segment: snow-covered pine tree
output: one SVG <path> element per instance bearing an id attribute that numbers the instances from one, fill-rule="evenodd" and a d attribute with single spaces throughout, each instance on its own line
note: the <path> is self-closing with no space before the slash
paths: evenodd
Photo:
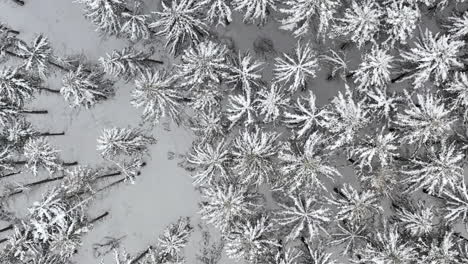
<path id="1" fill-rule="evenodd" d="M 466 12 L 461 16 L 455 16 L 449 17 L 450 25 L 448 26 L 448 30 L 452 37 L 456 39 L 463 38 L 467 36 L 468 34 L 468 12 Z"/>
<path id="2" fill-rule="evenodd" d="M 183 249 L 188 242 L 189 237 L 193 231 L 193 228 L 190 224 L 190 219 L 187 217 L 182 217 L 175 223 L 171 224 L 164 230 L 162 235 L 158 239 L 158 244 L 159 254 L 162 255 L 165 260 L 163 263 L 177 263 L 184 260 L 181 255 Z"/>
<path id="3" fill-rule="evenodd" d="M 151 34 L 149 27 L 149 22 L 150 15 L 143 14 L 139 14 L 138 12 L 140 8 L 140 1 L 134 1 L 133 11 L 126 10 L 121 14 L 123 21 L 123 23 L 120 30 L 120 34 L 127 36 L 130 40 L 135 42 L 141 40 L 146 40 L 150 38 Z"/>
<path id="4" fill-rule="evenodd" d="M 402 112 L 397 113 L 395 122 L 402 130 L 402 139 L 410 143 L 424 144 L 428 142 L 438 141 L 445 138 L 450 135 L 452 126 L 453 126 L 456 120 L 451 114 L 451 111 L 445 105 L 442 99 L 435 95 L 429 93 L 424 95 L 420 94 L 416 94 L 417 100 L 416 104 L 411 98 L 407 98 L 409 107 Z"/>
<path id="5" fill-rule="evenodd" d="M 390 0 L 387 5 L 385 9 L 384 26 L 386 32 L 388 32 L 388 36 L 384 43 L 392 48 L 396 43 L 406 44 L 408 40 L 412 38 L 414 32 L 421 17 L 421 12 L 417 5 L 408 4 L 403 1 L 396 1 Z"/>
<path id="6" fill-rule="evenodd" d="M 269 183 L 274 173 L 275 167 L 274 158 L 277 154 L 278 150 L 277 140 L 280 135 L 274 132 L 265 131 L 259 127 L 256 127 L 251 130 L 247 128 L 241 131 L 240 135 L 234 139 L 232 152 L 234 165 L 233 169 L 241 178 L 242 183 L 258 186 L 265 183 Z"/>
<path id="7" fill-rule="evenodd" d="M 336 149 L 352 143 L 356 134 L 369 122 L 369 111 L 365 107 L 365 99 L 358 101 L 353 98 L 353 94 L 348 86 L 346 84 L 346 91 L 344 95 L 340 91 L 333 99 L 330 106 L 331 110 L 324 115 L 324 120 L 322 124 L 328 131 L 332 135 L 334 143 L 327 148 L 334 150 Z"/>
<path id="8" fill-rule="evenodd" d="M 24 117 L 20 117 L 11 120 L 11 121 L 6 123 L 0 131 L 0 137 L 2 141 L 5 140 L 11 146 L 21 149 L 24 145 L 27 140 L 32 137 L 40 135 L 34 128 L 31 123 L 27 121 Z"/>
<path id="9" fill-rule="evenodd" d="M 162 35 L 166 40 L 166 46 L 172 54 L 176 54 L 184 44 L 189 41 L 198 42 L 202 36 L 208 34 L 207 27 L 203 20 L 204 15 L 203 12 L 204 1 L 190 0 L 171 0 L 173 1 L 161 0 L 162 8 L 161 12 L 153 12 L 156 16 L 156 21 L 150 24 L 150 28 L 155 28 L 157 31 L 156 35 Z"/>
<path id="10" fill-rule="evenodd" d="M 103 68 L 106 73 L 113 76 L 117 78 L 122 78 L 127 81 L 131 80 L 141 74 L 143 74 L 147 71 L 152 69 L 155 64 L 161 64 L 164 62 L 152 59 L 151 58 L 153 52 L 152 50 L 148 51 L 141 51 L 137 50 L 132 47 L 126 47 L 121 50 L 114 50 L 110 53 L 107 53 L 105 57 L 98 58 Z"/>
<path id="11" fill-rule="evenodd" d="M 148 122 L 152 124 L 158 124 L 162 118 L 168 117 L 177 124 L 180 124 L 181 120 L 181 104 L 182 96 L 176 86 L 175 78 L 169 75 L 165 70 L 155 71 L 145 70 L 135 81 L 135 88 L 131 94 L 132 98 L 131 103 L 135 108 L 143 108 L 142 118 L 144 122 Z"/>
<path id="12" fill-rule="evenodd" d="M 408 204 L 409 209 L 404 207 L 398 209 L 396 215 L 399 222 L 402 227 L 412 236 L 417 238 L 422 236 L 429 235 L 432 233 L 435 227 L 434 221 L 435 219 L 435 214 L 433 206 L 431 206 L 419 200 L 416 205 Z"/>
<path id="13" fill-rule="evenodd" d="M 468 77 L 466 73 L 460 72 L 455 72 L 448 85 L 444 85 L 443 88 L 455 98 L 447 97 L 452 100 L 452 108 L 457 111 L 457 110 L 461 112 L 464 120 L 468 120 Z"/>
<path id="14" fill-rule="evenodd" d="M 123 155 L 126 156 L 139 156 L 143 155 L 148 152 L 148 145 L 156 143 L 156 139 L 150 135 L 145 135 L 141 130 L 134 128 L 124 128 L 112 127 L 114 128 L 104 129 L 101 135 L 98 139 L 97 149 L 103 157 L 110 159 L 118 158 Z"/>
<path id="15" fill-rule="evenodd" d="M 351 147 L 350 154 L 353 158 L 358 167 L 363 169 L 366 165 L 371 172 L 373 167 L 377 163 L 380 167 L 384 167 L 388 165 L 393 162 L 394 158 L 400 155 L 396 152 L 399 150 L 398 139 L 397 135 L 392 132 L 386 132 L 384 127 L 379 133 L 371 135 L 365 135 L 362 141 L 358 143 Z"/>
<path id="16" fill-rule="evenodd" d="M 371 0 L 357 1 L 353 0 L 350 7 L 346 8 L 344 12 L 343 18 L 336 18 L 337 22 L 333 27 L 334 34 L 341 36 L 346 36 L 351 41 L 357 44 L 359 48 L 363 47 L 365 44 L 370 42 L 375 43 L 377 39 L 375 39 L 379 32 L 383 13 L 380 6 L 375 1 Z"/>
<path id="17" fill-rule="evenodd" d="M 227 111 L 227 118 L 231 123 L 230 128 L 234 127 L 237 123 L 243 123 L 245 127 L 254 124 L 256 120 L 256 116 L 255 101 L 254 95 L 251 89 L 243 89 L 242 94 L 230 94 L 228 100 L 229 103 Z"/>
<path id="18" fill-rule="evenodd" d="M 242 10 L 244 14 L 243 22 L 254 22 L 259 20 L 261 24 L 266 22 L 267 18 L 271 11 L 276 10 L 276 0 L 232 0 L 232 4 L 234 7 L 234 11 L 238 11 Z"/>
<path id="19" fill-rule="evenodd" d="M 284 114 L 284 110 L 288 107 L 290 99 L 281 89 L 280 85 L 272 83 L 269 89 L 265 87 L 258 92 L 256 102 L 257 102 L 256 107 L 259 115 L 263 115 L 263 121 L 266 123 L 277 121 Z"/>
<path id="20" fill-rule="evenodd" d="M 323 145 L 325 142 L 320 134 L 316 132 L 309 136 L 303 147 L 299 147 L 299 152 L 296 151 L 297 148 L 291 145 L 291 143 L 286 144 L 279 153 L 278 157 L 281 162 L 281 171 L 286 178 L 288 191 L 293 191 L 302 188 L 307 190 L 319 188 L 326 189 L 322 182 L 323 178 L 327 178 L 333 181 L 337 177 L 341 176 L 340 172 L 335 168 L 329 164 L 327 153 L 322 152 L 324 151 Z"/>
<path id="21" fill-rule="evenodd" d="M 459 147 L 454 142 L 450 143 L 446 140 L 442 140 L 439 146 L 435 145 L 429 146 L 426 155 L 417 159 L 412 159 L 409 168 L 403 168 L 401 172 L 409 177 L 403 180 L 403 182 L 409 184 L 408 188 L 408 192 L 413 192 L 417 190 L 422 189 L 430 194 L 441 195 L 445 189 L 455 190 L 455 187 L 460 184 L 463 179 L 463 171 L 462 162 L 465 156 Z"/>
<path id="22" fill-rule="evenodd" d="M 221 25 L 222 26 L 226 26 L 232 22 L 232 13 L 231 6 L 230 2 L 223 0 L 205 0 L 205 5 L 208 9 L 207 16 L 207 20 L 211 24 L 217 26 Z"/>
<path id="23" fill-rule="evenodd" d="M 274 70 L 275 76 L 274 81 L 284 83 L 287 90 L 293 93 L 300 88 L 305 89 L 307 80 L 315 77 L 319 67 L 317 54 L 313 49 L 311 43 L 305 43 L 297 42 L 295 52 L 293 55 L 283 54 L 283 57 L 279 57 L 275 59 L 275 66 Z"/>
<path id="24" fill-rule="evenodd" d="M 366 234 L 368 230 L 366 229 L 367 225 L 365 224 L 359 224 L 352 222 L 342 221 L 337 223 L 336 228 L 337 226 L 337 231 L 331 235 L 330 245 L 334 246 L 339 245 L 345 245 L 344 249 L 343 254 L 354 253 L 356 249 L 360 248 L 367 239 Z"/>
<path id="25" fill-rule="evenodd" d="M 101 101 L 109 98 L 114 92 L 112 86 L 114 83 L 103 78 L 103 73 L 96 69 L 86 69 L 84 65 L 79 65 L 76 69 L 71 71 L 64 75 L 60 92 L 71 107 L 75 107 L 84 106 L 85 108 L 89 108 Z"/>
<path id="26" fill-rule="evenodd" d="M 31 138 L 25 143 L 24 148 L 24 156 L 26 159 L 26 167 L 35 175 L 39 174 L 39 169 L 42 168 L 46 169 L 50 174 L 54 173 L 63 169 L 62 162 L 59 158 L 58 154 L 60 151 L 56 149 L 51 146 L 46 138 L 42 137 L 36 138 Z"/>
<path id="27" fill-rule="evenodd" d="M 280 20 L 282 24 L 279 29 L 291 31 L 295 37 L 300 37 L 306 34 L 310 31 L 312 25 L 318 24 L 317 32 L 321 35 L 325 34 L 329 27 L 334 15 L 340 5 L 340 2 L 335 0 L 285 0 L 283 8 L 279 8 L 280 13 L 282 13 L 286 16 L 284 19 Z"/>
<path id="28" fill-rule="evenodd" d="M 366 95 L 368 98 L 367 102 L 367 106 L 370 111 L 372 116 L 379 118 L 379 117 L 383 117 L 385 121 L 389 124 L 393 120 L 394 116 L 397 111 L 398 103 L 405 101 L 401 96 L 398 96 L 395 91 L 391 94 L 388 94 L 387 90 L 387 86 L 385 86 L 381 88 L 375 88 L 372 90 L 366 90 Z"/>
<path id="29" fill-rule="evenodd" d="M 107 34 L 112 35 L 116 35 L 120 33 L 122 24 L 122 16 L 124 11 L 128 10 L 125 4 L 126 2 L 122 0 L 77 0 L 77 2 L 85 4 L 85 16 L 91 20 L 97 27 L 97 31 L 98 30 Z"/>
<path id="30" fill-rule="evenodd" d="M 286 241 L 291 241 L 299 237 L 304 237 L 308 240 L 311 240 L 317 237 L 321 233 L 328 233 L 326 230 L 327 225 L 331 220 L 331 213 L 330 209 L 325 207 L 316 197 L 309 195 L 296 195 L 291 193 L 288 200 L 293 201 L 289 204 L 279 204 L 281 209 L 277 212 L 275 220 L 280 226 L 284 226 L 290 231 L 286 238 Z"/>
<path id="31" fill-rule="evenodd" d="M 227 84 L 233 84 L 236 89 L 242 88 L 245 89 L 254 89 L 261 86 L 262 74 L 264 63 L 254 59 L 250 53 L 243 53 L 243 54 L 239 52 L 239 55 L 233 60 L 232 65 L 229 69 L 229 74 L 227 78 Z"/>
<path id="32" fill-rule="evenodd" d="M 433 237 L 426 240 L 421 243 L 418 243 L 418 250 L 422 252 L 420 255 L 420 260 L 426 263 L 464 263 L 460 261 L 459 248 L 458 238 L 454 234 L 454 230 L 446 231 L 443 235 Z"/>
<path id="33" fill-rule="evenodd" d="M 264 256 L 269 254 L 273 247 L 278 247 L 278 243 L 272 236 L 273 224 L 267 216 L 262 216 L 257 219 L 252 219 L 245 222 L 239 222 L 233 230 L 229 232 L 226 238 L 226 252 L 229 258 L 237 260 L 245 260 L 251 263 L 258 263 L 258 260 Z"/>
<path id="34" fill-rule="evenodd" d="M 353 77 L 355 78 L 354 82 L 358 84 L 358 89 L 362 90 L 366 90 L 370 87 L 373 87 L 377 89 L 381 89 L 387 85 L 391 80 L 391 70 L 394 66 L 392 65 L 393 57 L 384 49 L 380 48 L 377 46 L 373 46 L 372 50 L 368 53 L 365 53 L 361 63 L 356 71 L 354 71 Z"/>
<path id="35" fill-rule="evenodd" d="M 12 171 L 14 168 L 14 164 L 12 163 L 13 157 L 13 151 L 7 146 L 2 146 L 0 149 L 0 172 L 3 176 L 4 173 L 8 171 Z"/>
<path id="36" fill-rule="evenodd" d="M 463 63 L 459 59 L 461 49 L 464 45 L 463 41 L 451 39 L 449 35 L 434 34 L 430 31 L 427 28 L 415 44 L 416 46 L 408 51 L 402 53 L 401 55 L 405 61 L 413 66 L 408 70 L 412 73 L 405 78 L 412 78 L 414 87 L 418 88 L 424 85 L 426 81 L 433 80 L 436 85 L 447 80 L 449 76 L 449 72 L 454 69 L 463 67 Z"/>
<path id="37" fill-rule="evenodd" d="M 192 151 L 187 158 L 187 160 L 189 163 L 197 166 L 197 172 L 193 176 L 194 180 L 193 185 L 206 185 L 210 186 L 214 184 L 220 180 L 228 177 L 228 164 L 231 160 L 231 158 L 227 148 L 227 144 L 223 140 L 216 143 L 205 143 L 197 145 L 194 145 Z"/>
<path id="38" fill-rule="evenodd" d="M 384 230 L 377 230 L 370 241 L 362 248 L 357 251 L 356 257 L 361 257 L 355 261 L 358 263 L 367 263 L 371 264 L 390 263 L 412 263 L 417 261 L 417 251 L 413 244 L 400 234 L 397 225 L 391 225 L 385 222 L 384 226 Z"/>
<path id="39" fill-rule="evenodd" d="M 207 40 L 185 50 L 184 51 L 181 60 L 181 64 L 177 65 L 178 73 L 183 77 L 182 85 L 190 88 L 194 88 L 204 83 L 211 82 L 218 84 L 222 82 L 227 76 L 228 65 L 226 58 L 228 50 L 226 46 L 209 40 Z"/>
<path id="40" fill-rule="evenodd" d="M 454 190 L 446 189 L 443 191 L 443 195 L 445 207 L 444 212 L 444 218 L 449 224 L 453 224 L 459 221 L 463 223 L 467 223 L 468 217 L 468 190 L 464 180 L 461 180 L 461 182 L 455 186 Z"/>
<path id="41" fill-rule="evenodd" d="M 48 42 L 48 38 L 43 35 L 38 35 L 33 41 L 30 46 L 25 43 L 21 41 L 17 41 L 17 54 L 24 59 L 22 66 L 25 70 L 36 74 L 40 77 L 45 79 L 49 71 L 48 63 L 52 55 L 52 50 Z"/>
<path id="42" fill-rule="evenodd" d="M 217 139 L 224 136 L 226 133 L 224 125 L 223 127 L 222 114 L 215 111 L 203 111 L 198 113 L 194 120 L 193 119 L 191 128 L 195 133 L 200 136 L 202 142 L 212 142 Z"/>
<path id="43" fill-rule="evenodd" d="M 335 188 L 336 194 L 329 200 L 330 204 L 334 205 L 338 208 L 335 217 L 338 220 L 345 220 L 354 223 L 365 224 L 369 220 L 380 214 L 384 211 L 380 204 L 381 202 L 379 195 L 370 190 L 365 190 L 359 191 L 349 184 L 345 184 L 342 188 Z"/>
<path id="44" fill-rule="evenodd" d="M 292 110 L 295 110 L 292 112 L 284 112 L 285 121 L 286 125 L 294 129 L 296 134 L 298 138 L 304 137 L 310 134 L 313 128 L 319 125 L 323 116 L 326 112 L 317 108 L 316 103 L 316 98 L 315 94 L 311 91 L 309 91 L 309 97 L 299 97 L 296 102 Z"/>
<path id="45" fill-rule="evenodd" d="M 0 97 L 4 98 L 8 98 L 13 104 L 19 107 L 23 107 L 26 101 L 33 98 L 33 94 L 36 87 L 37 89 L 37 83 L 34 79 L 27 76 L 21 69 L 17 68 L 3 68 L 0 72 Z"/>
<path id="46" fill-rule="evenodd" d="M 209 187 L 202 189 L 202 196 L 203 200 L 200 212 L 203 220 L 219 229 L 224 234 L 234 228 L 237 223 L 246 221 L 251 217 L 255 215 L 260 207 L 260 201 L 261 195 L 257 193 L 249 191 L 246 185 L 232 184 L 222 184 L 207 185 Z"/>

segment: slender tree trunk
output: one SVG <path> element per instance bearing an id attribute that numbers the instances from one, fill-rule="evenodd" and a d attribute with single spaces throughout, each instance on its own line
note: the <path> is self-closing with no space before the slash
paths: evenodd
<path id="1" fill-rule="evenodd" d="M 19 160 L 21 161 L 12 161 L 12 164 L 19 165 L 23 165 L 27 163 L 27 161 Z"/>
<path id="2" fill-rule="evenodd" d="M 346 199 L 347 199 L 343 192 L 336 187 L 334 187 L 333 190 L 334 192 Z"/>
<path id="3" fill-rule="evenodd" d="M 125 181 L 125 178 L 123 178 L 121 179 L 116 181 L 97 190 L 96 192 L 100 192 L 104 190 L 108 189 Z"/>
<path id="4" fill-rule="evenodd" d="M 64 176 L 58 176 L 60 177 L 50 178 L 49 178 L 41 180 L 35 182 L 29 183 L 23 186 L 27 188 L 32 187 L 43 184 L 60 180 L 64 178 Z M 18 190 L 9 194 L 8 193 L 8 197 L 15 196 L 15 195 L 23 193 L 25 191 L 22 189 L 20 190 Z"/>
<path id="5" fill-rule="evenodd" d="M 12 225 L 8 225 L 10 226 L 5 227 L 1 229 L 0 228 L 0 233 L 11 230 L 15 227 Z"/>
<path id="6" fill-rule="evenodd" d="M 96 177 L 96 179 L 100 179 L 107 178 L 120 175 L 123 173 L 120 171 L 117 172 L 109 173 L 102 175 Z"/>
<path id="7" fill-rule="evenodd" d="M 344 42 L 341 46 L 340 44 L 340 49 L 343 50 L 344 50 L 350 46 L 352 42 L 348 41 L 346 42 Z"/>
<path id="8" fill-rule="evenodd" d="M 5 174 L 0 176 L 0 180 L 2 178 L 5 178 L 16 175 L 22 172 L 20 171 L 16 171 L 18 172 L 13 172 Z"/>
<path id="9" fill-rule="evenodd" d="M 63 162 L 62 165 L 67 167 L 70 166 L 74 166 L 78 165 L 78 162 L 76 161 L 72 162 Z"/>
<path id="10" fill-rule="evenodd" d="M 139 261 L 151 251 L 152 247 L 151 246 L 149 247 L 144 251 L 140 253 L 137 257 L 130 261 L 130 264 L 138 263 Z"/>
<path id="11" fill-rule="evenodd" d="M 15 53 L 8 50 L 4 50 L 5 53 L 9 55 L 17 58 L 24 59 L 25 57 Z"/>
<path id="12" fill-rule="evenodd" d="M 19 112 L 21 113 L 28 114 L 48 114 L 48 110 L 20 110 Z"/>
<path id="13" fill-rule="evenodd" d="M 37 90 L 46 91 L 51 93 L 60 94 L 60 90 L 51 89 L 46 87 L 38 87 Z"/>
<path id="14" fill-rule="evenodd" d="M 52 61 L 53 60 L 48 60 L 48 63 L 66 72 L 70 71 L 70 69 L 68 69 L 61 65 L 56 62 Z"/>
<path id="15" fill-rule="evenodd" d="M 39 133 L 38 136 L 42 136 L 46 137 L 51 136 L 60 136 L 65 135 L 65 132 L 41 132 L 43 133 Z"/>
<path id="16" fill-rule="evenodd" d="M 164 62 L 159 60 L 149 59 L 150 58 L 146 59 L 145 60 L 145 61 L 157 64 L 164 64 Z"/>
<path id="17" fill-rule="evenodd" d="M 20 32 L 16 30 L 8 29 L 8 32 L 13 34 L 16 35 L 20 34 Z"/>
<path id="18" fill-rule="evenodd" d="M 312 252 L 310 247 L 308 243 L 306 242 L 305 237 L 302 236 L 300 239 L 302 243 L 303 243 L 306 248 L 308 253 L 309 253 L 310 256 L 312 256 Z"/>
<path id="19" fill-rule="evenodd" d="M 89 221 L 89 224 L 93 224 L 98 221 L 104 218 L 109 215 L 109 212 L 107 211 L 98 216 L 94 218 Z"/>
<path id="20" fill-rule="evenodd" d="M 18 5 L 23 6 L 25 5 L 25 2 L 21 0 L 11 0 Z"/>
<path id="21" fill-rule="evenodd" d="M 4 242 L 8 241 L 8 238 L 5 238 L 0 240 L 0 244 L 4 243 Z"/>
<path id="22" fill-rule="evenodd" d="M 401 80 L 406 77 L 411 73 L 409 72 L 404 72 L 394 78 L 392 80 L 391 78 L 391 83 L 395 83 Z"/>
<path id="23" fill-rule="evenodd" d="M 345 77 L 346 79 L 351 78 L 353 77 L 355 73 L 353 72 L 349 72 Z"/>

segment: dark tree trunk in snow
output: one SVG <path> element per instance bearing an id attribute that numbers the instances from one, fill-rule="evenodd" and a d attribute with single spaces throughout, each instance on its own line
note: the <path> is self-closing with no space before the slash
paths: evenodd
<path id="1" fill-rule="evenodd" d="M 63 161 L 62 166 L 67 166 L 65 167 L 70 166 L 74 166 L 78 165 L 78 162 L 76 161 L 72 162 L 64 162 Z"/>
<path id="2" fill-rule="evenodd" d="M 48 110 L 20 110 L 19 112 L 21 113 L 28 114 L 48 114 Z"/>
<path id="3" fill-rule="evenodd" d="M 25 2 L 21 0 L 11 0 L 18 5 L 23 6 L 25 5 Z"/>
<path id="4" fill-rule="evenodd" d="M 39 136 L 46 136 L 44 137 L 53 136 L 60 136 L 65 135 L 65 132 L 43 132 L 38 135 Z"/>
<path id="5" fill-rule="evenodd" d="M 149 247 L 144 251 L 140 253 L 137 257 L 130 261 L 130 264 L 134 264 L 137 263 L 145 256 L 151 251 L 152 247 L 151 246 Z"/>
<path id="6" fill-rule="evenodd" d="M 4 243 L 4 242 L 8 241 L 8 238 L 5 238 L 0 240 L 0 244 Z"/>
<path id="7" fill-rule="evenodd" d="M 0 180 L 2 178 L 4 178 L 16 175 L 21 173 L 21 171 L 16 171 L 18 172 L 13 172 L 5 174 L 0 176 Z"/>
<path id="8" fill-rule="evenodd" d="M 123 173 L 119 171 L 117 172 L 109 173 L 102 175 L 96 177 L 96 179 L 100 179 L 107 178 L 120 175 Z"/>
<path id="9" fill-rule="evenodd" d="M 157 64 L 164 64 L 163 61 L 151 59 L 145 59 L 145 61 Z"/>
<path id="10" fill-rule="evenodd" d="M 58 176 L 60 177 L 49 178 L 41 180 L 35 182 L 29 183 L 23 186 L 26 188 L 37 186 L 43 184 L 60 180 L 64 178 L 64 176 Z M 19 194 L 23 193 L 25 191 L 22 189 L 20 190 L 18 190 L 9 194 L 8 193 L 8 197 L 10 197 Z"/>
<path id="11" fill-rule="evenodd" d="M 123 178 L 121 179 L 116 181 L 97 190 L 96 192 L 100 192 L 104 190 L 108 189 L 125 181 L 125 178 Z"/>
<path id="12" fill-rule="evenodd" d="M 60 90 L 51 89 L 46 87 L 38 87 L 37 89 L 42 91 L 46 91 L 51 93 L 60 94 Z"/>
<path id="13" fill-rule="evenodd" d="M 92 224 L 104 218 L 109 215 L 109 212 L 107 211 L 102 214 L 90 220 L 89 223 Z"/>
<path id="14" fill-rule="evenodd" d="M 8 225 L 10 226 L 5 227 L 1 229 L 0 228 L 0 233 L 7 231 L 12 230 L 14 226 L 12 225 Z"/>
<path id="15" fill-rule="evenodd" d="M 391 78 L 391 83 L 394 83 L 399 81 L 406 77 L 411 73 L 409 72 L 405 72 L 403 73 L 402 73 L 396 77 L 392 79 Z"/>

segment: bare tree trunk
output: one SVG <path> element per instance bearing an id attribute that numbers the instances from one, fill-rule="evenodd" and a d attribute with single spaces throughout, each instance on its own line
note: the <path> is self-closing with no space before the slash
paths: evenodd
<path id="1" fill-rule="evenodd" d="M 78 165 L 78 162 L 76 161 L 72 162 L 64 162 L 63 161 L 62 166 L 68 167 L 69 166 L 74 166 Z"/>
<path id="2" fill-rule="evenodd" d="M 0 233 L 7 231 L 12 230 L 14 226 L 12 225 L 8 225 L 10 226 L 5 227 L 1 229 L 0 228 Z"/>
<path id="3" fill-rule="evenodd" d="M 0 176 L 0 180 L 2 178 L 5 178 L 16 175 L 22 172 L 20 171 L 16 171 L 18 172 L 13 172 L 5 174 Z"/>
<path id="4" fill-rule="evenodd" d="M 102 175 L 96 177 L 96 179 L 100 179 L 116 176 L 120 175 L 123 173 L 120 171 L 117 172 L 109 173 Z"/>
<path id="5" fill-rule="evenodd" d="M 5 238 L 0 240 L 0 244 L 4 243 L 4 242 L 8 241 L 8 238 Z"/>
<path id="6" fill-rule="evenodd" d="M 49 178 L 41 180 L 35 182 L 29 183 L 23 186 L 26 188 L 32 187 L 43 184 L 60 180 L 64 178 L 64 176 L 58 176 L 60 177 L 50 178 Z M 9 194 L 8 193 L 8 197 L 14 196 L 18 194 L 20 194 L 24 192 L 24 189 L 19 189 L 21 190 L 18 190 Z"/>
<path id="7" fill-rule="evenodd" d="M 4 50 L 5 53 L 9 55 L 17 58 L 24 59 L 25 57 L 15 53 L 8 50 Z"/>
<path id="8" fill-rule="evenodd" d="M 41 132 L 43 133 L 39 133 L 38 136 L 42 136 L 46 137 L 51 136 L 60 136 L 65 135 L 65 132 Z"/>
<path id="9" fill-rule="evenodd" d="M 23 6 L 25 5 L 25 2 L 22 0 L 11 0 L 18 5 Z"/>
<path id="10" fill-rule="evenodd" d="M 50 64 L 66 72 L 68 72 L 71 70 L 69 69 L 68 69 L 61 65 L 56 62 L 53 61 L 49 59 L 48 62 Z"/>
<path id="11" fill-rule="evenodd" d="M 94 218 L 89 221 L 89 224 L 92 224 L 100 220 L 109 215 L 109 212 L 107 211 L 102 214 Z"/>
<path id="12" fill-rule="evenodd" d="M 20 32 L 16 30 L 10 29 L 8 29 L 8 32 L 13 34 L 16 35 L 20 34 Z"/>
<path id="13" fill-rule="evenodd" d="M 28 114 L 48 114 L 48 110 L 20 110 L 19 112 L 21 113 Z"/>
<path id="14" fill-rule="evenodd" d="M 150 58 L 146 59 L 145 60 L 145 61 L 157 64 L 164 64 L 164 62 L 159 60 L 149 59 Z"/>
<path id="15" fill-rule="evenodd" d="M 97 190 L 96 192 L 100 192 L 107 189 L 112 187 L 113 186 L 117 185 L 125 181 L 125 178 L 123 178 L 121 179 L 116 181 Z"/>
<path id="16" fill-rule="evenodd" d="M 399 81 L 406 77 L 411 73 L 409 72 L 404 72 L 394 78 L 392 80 L 391 78 L 391 83 L 394 83 Z"/>
<path id="17" fill-rule="evenodd" d="M 140 253 L 137 257 L 130 261 L 130 264 L 138 263 L 140 260 L 152 250 L 152 248 L 150 245 L 146 250 Z"/>
<path id="18" fill-rule="evenodd" d="M 18 161 L 12 161 L 12 164 L 19 165 L 23 165 L 27 163 L 27 161 L 20 160 Z"/>
<path id="19" fill-rule="evenodd" d="M 51 89 L 46 87 L 38 87 L 37 90 L 46 91 L 51 93 L 60 94 L 60 90 Z"/>

